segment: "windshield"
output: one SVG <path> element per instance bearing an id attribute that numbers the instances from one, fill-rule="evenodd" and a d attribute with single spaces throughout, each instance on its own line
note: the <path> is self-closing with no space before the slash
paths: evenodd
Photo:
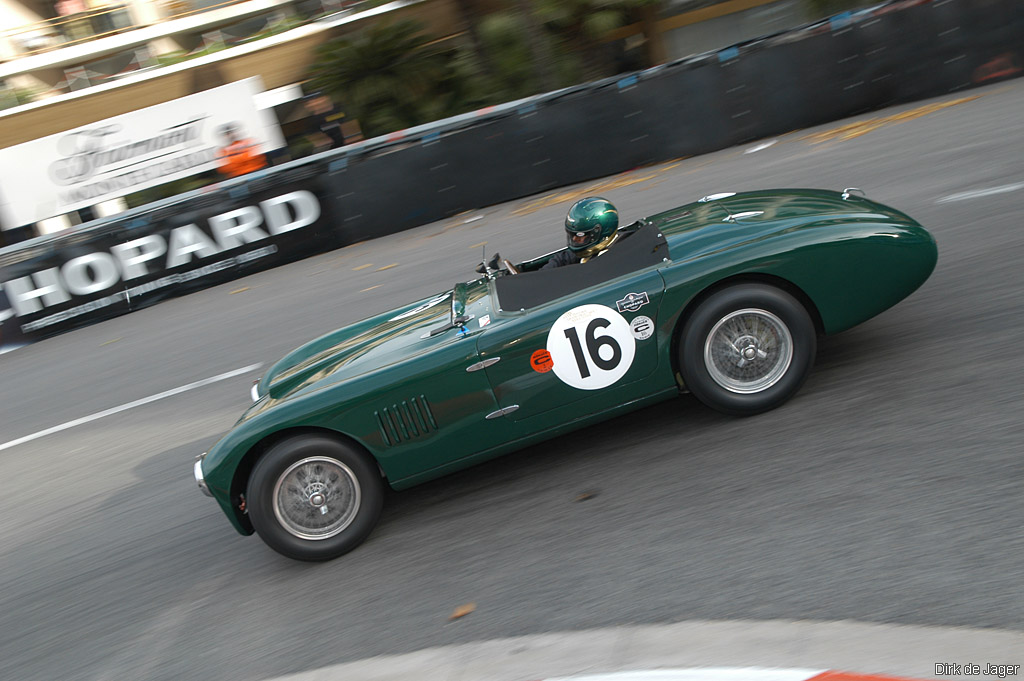
<path id="1" fill-rule="evenodd" d="M 585 263 L 526 272 L 517 275 L 497 277 L 494 281 L 499 310 L 510 311 L 525 310 L 555 299 L 645 268 L 660 264 L 668 259 L 668 248 L 665 239 L 657 228 L 651 225 L 644 225 L 631 234 L 624 236 L 613 246 L 600 256 Z"/>
<path id="2" fill-rule="evenodd" d="M 490 311 L 490 306 L 487 296 L 489 289 L 489 281 L 485 276 L 479 279 L 465 283 L 456 284 L 452 293 L 451 310 L 451 321 L 453 325 L 457 325 L 456 319 L 467 316 L 471 319 L 477 319 L 486 314 Z"/>

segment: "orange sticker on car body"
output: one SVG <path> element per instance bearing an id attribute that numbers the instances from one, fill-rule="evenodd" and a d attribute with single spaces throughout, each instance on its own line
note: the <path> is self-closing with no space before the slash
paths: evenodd
<path id="1" fill-rule="evenodd" d="M 552 357 L 549 351 L 545 349 L 540 349 L 531 354 L 530 363 L 531 367 L 535 372 L 544 373 L 551 371 L 553 367 L 553 362 Z"/>

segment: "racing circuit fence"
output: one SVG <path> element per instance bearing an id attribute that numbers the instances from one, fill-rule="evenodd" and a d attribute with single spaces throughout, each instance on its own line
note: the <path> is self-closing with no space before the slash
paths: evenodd
<path id="1" fill-rule="evenodd" d="M 494 107 L 393 134 L 265 170 L 202 190 L 148 205 L 65 234 L 32 240 L 0 251 L 0 350 L 10 347 L 330 249 L 404 230 L 462 212 L 657 162 L 704 153 L 890 105 L 948 93 L 1020 75 L 1024 48 L 1024 10 L 1021 0 L 901 0 L 658 67 Z"/>

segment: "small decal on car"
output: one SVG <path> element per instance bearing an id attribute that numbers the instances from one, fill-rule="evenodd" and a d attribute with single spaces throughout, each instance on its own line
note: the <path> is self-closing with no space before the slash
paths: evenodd
<path id="1" fill-rule="evenodd" d="M 629 293 L 622 299 L 616 301 L 616 306 L 619 312 L 636 312 L 644 305 L 650 302 L 646 291 L 641 293 Z"/>
<path id="2" fill-rule="evenodd" d="M 597 390 L 613 385 L 627 373 L 635 357 L 636 341 L 632 334 L 629 324 L 622 315 L 607 306 L 595 304 L 586 304 L 572 309 L 562 314 L 554 323 L 548 333 L 546 347 L 552 357 L 554 374 L 569 386 L 585 390 Z"/>
<path id="3" fill-rule="evenodd" d="M 530 362 L 531 368 L 538 373 L 547 373 L 553 369 L 553 362 L 551 354 L 545 349 L 540 349 L 531 354 Z"/>
<path id="4" fill-rule="evenodd" d="M 490 322 L 491 321 L 489 315 L 483 315 L 483 316 L 479 318 L 479 325 L 481 328 L 487 326 Z"/>
<path id="5" fill-rule="evenodd" d="M 654 324 L 651 318 L 642 315 L 634 318 L 630 324 L 632 335 L 638 340 L 645 340 L 651 337 L 654 331 Z"/>

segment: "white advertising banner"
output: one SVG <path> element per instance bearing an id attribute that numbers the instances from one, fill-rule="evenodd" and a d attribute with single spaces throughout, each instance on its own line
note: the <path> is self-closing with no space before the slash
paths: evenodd
<path id="1" fill-rule="evenodd" d="M 217 168 L 217 151 L 228 143 L 219 132 L 222 125 L 234 124 L 240 137 L 255 141 L 263 153 L 284 146 L 285 142 L 272 110 L 257 110 L 253 97 L 263 89 L 259 78 L 251 78 L 0 150 L 0 224 L 5 229 L 23 226 L 168 182 Z"/>

